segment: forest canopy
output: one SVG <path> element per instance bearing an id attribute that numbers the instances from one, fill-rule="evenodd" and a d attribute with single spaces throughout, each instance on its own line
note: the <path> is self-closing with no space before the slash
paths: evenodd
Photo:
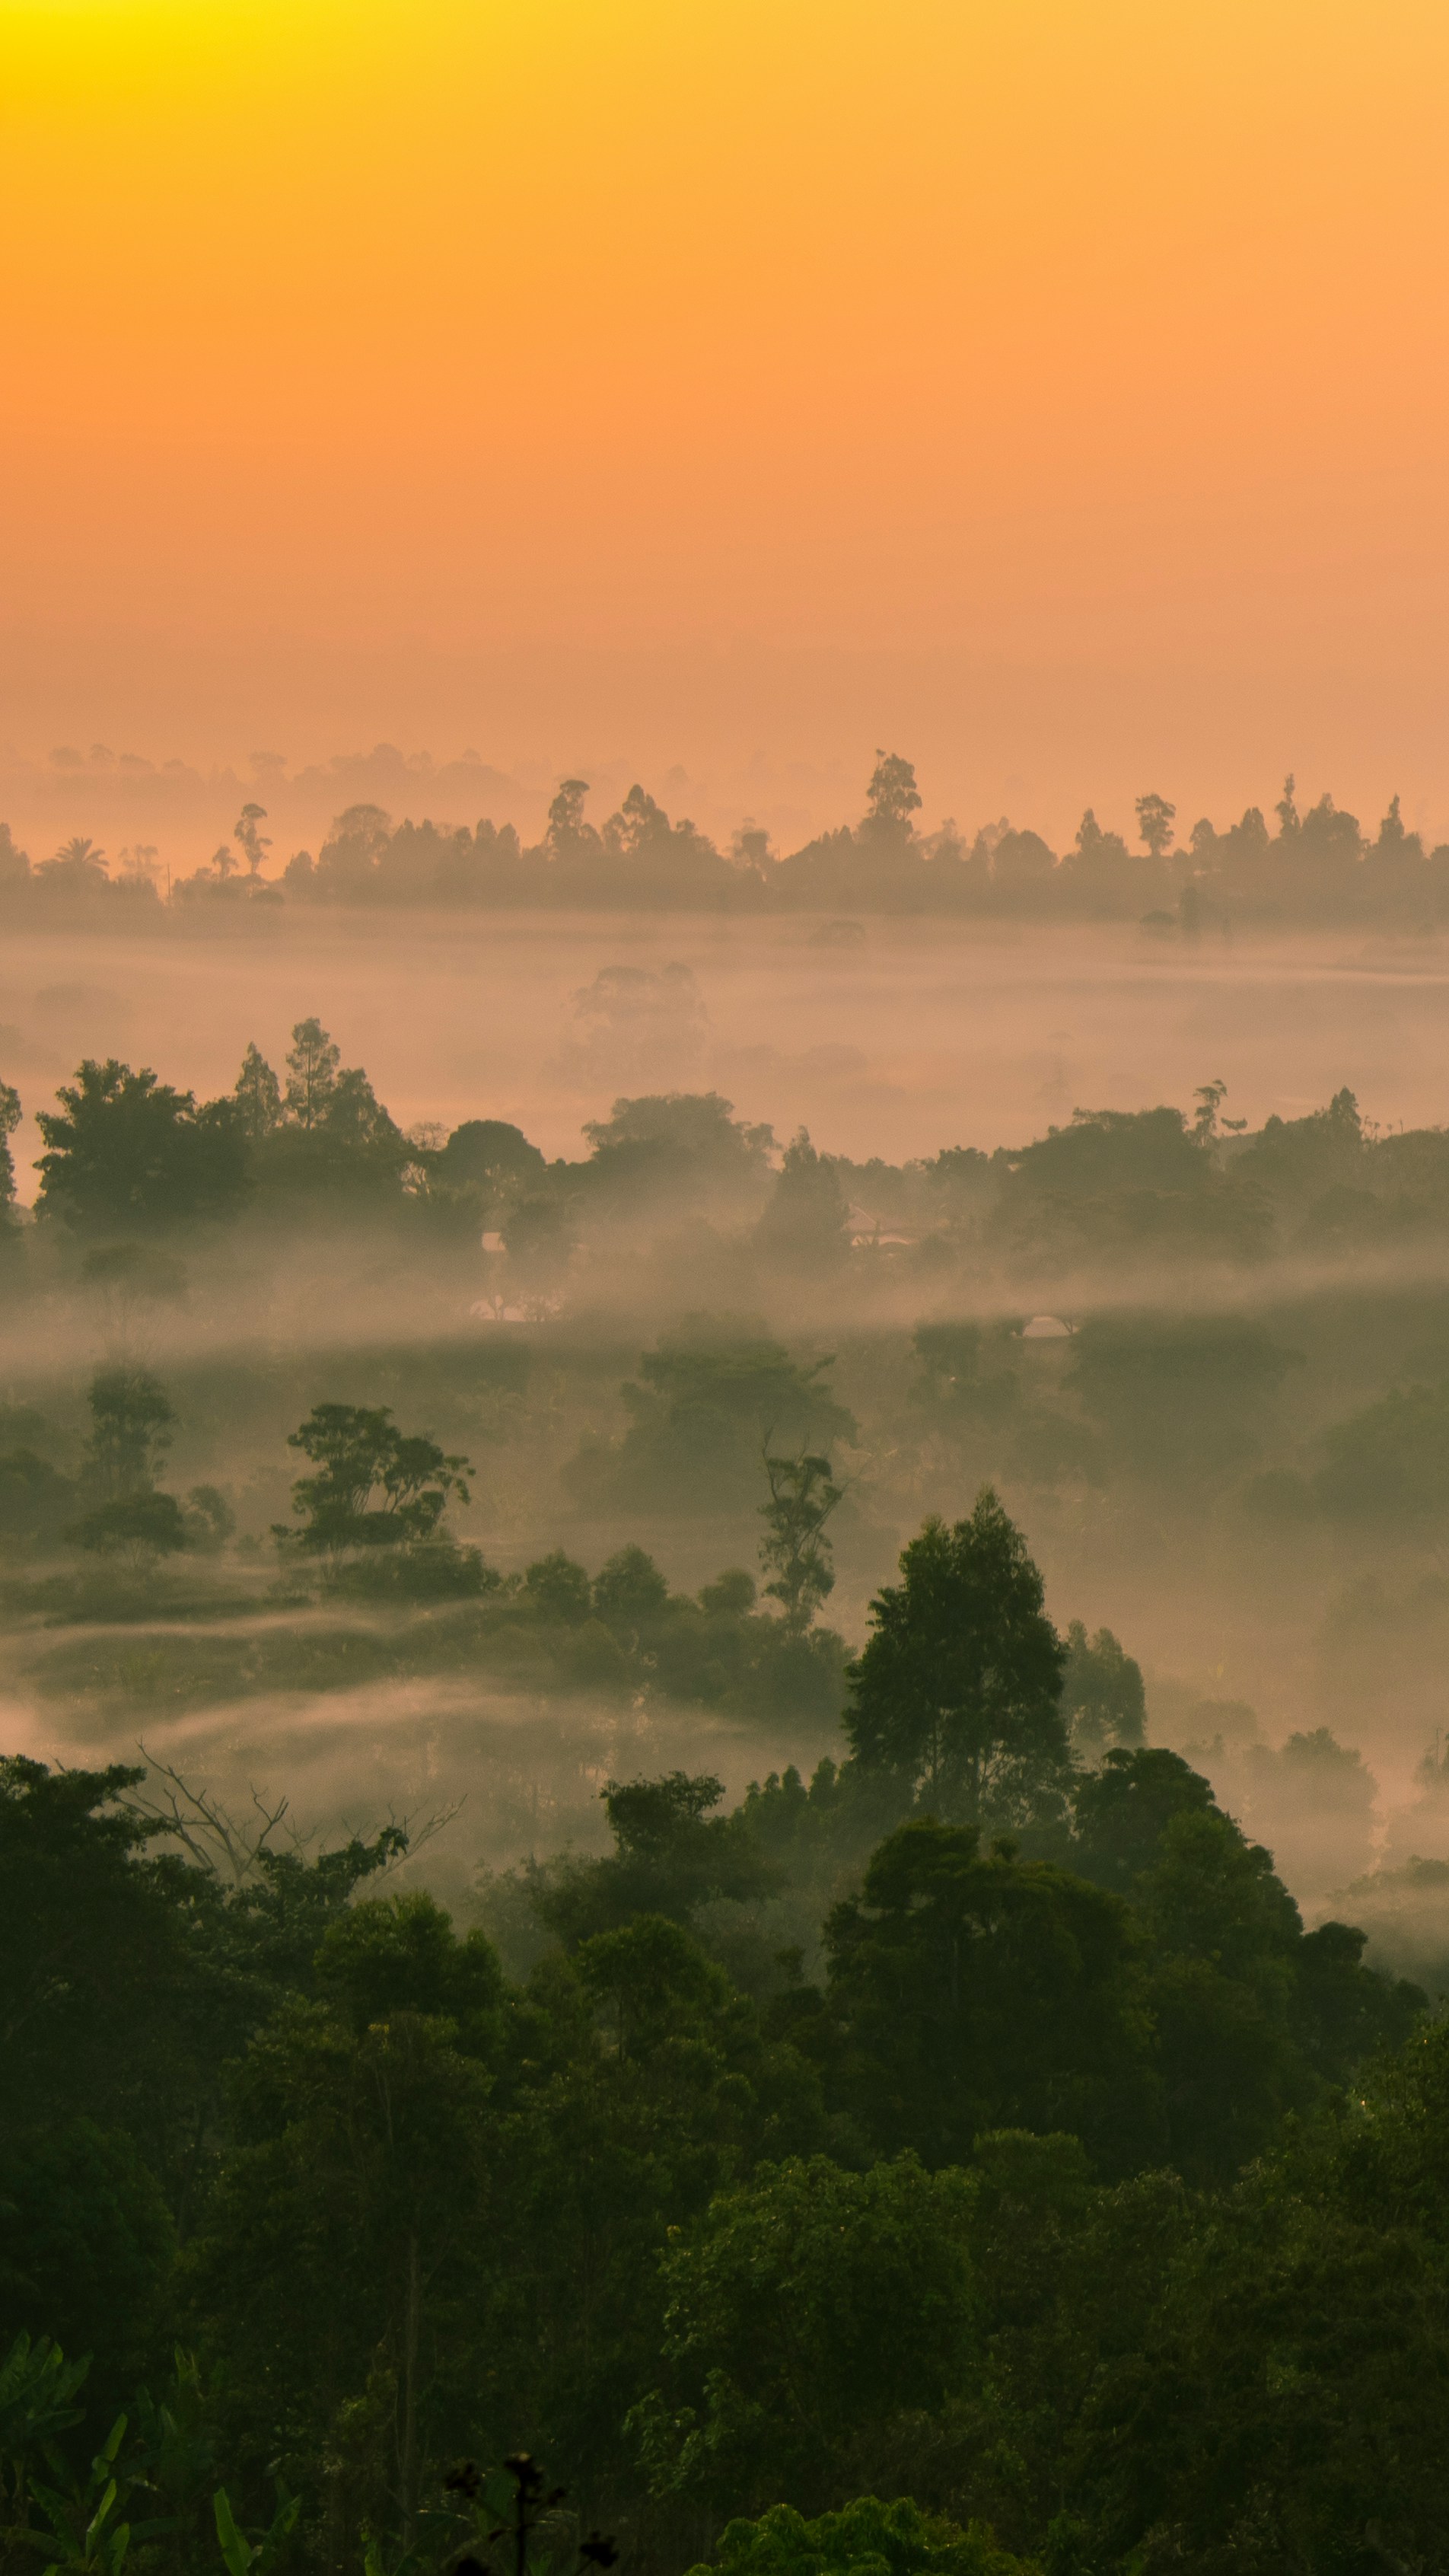
<path id="1" fill-rule="evenodd" d="M 101 922 L 191 921 L 259 906 L 878 912 L 1143 921 L 1150 930 L 1193 937 L 1215 924 L 1379 920 L 1415 927 L 1449 917 L 1449 844 L 1428 848 L 1402 818 L 1398 795 L 1371 833 L 1326 792 L 1302 808 L 1290 775 L 1268 821 L 1256 805 L 1225 827 L 1201 817 L 1179 835 L 1177 807 L 1154 790 L 1138 796 L 1132 835 L 1102 827 L 1089 807 L 1065 851 L 1003 818 L 966 834 L 951 820 L 923 833 L 916 820 L 923 800 L 909 759 L 879 753 L 859 820 L 822 833 L 791 852 L 776 852 L 766 832 L 744 825 L 724 851 L 688 818 L 673 818 L 637 783 L 614 813 L 597 823 L 588 816 L 589 783 L 569 777 L 553 796 L 542 838 L 527 844 L 512 823 L 397 820 L 379 804 L 357 803 L 340 812 L 316 852 L 301 850 L 267 874 L 266 809 L 251 799 L 212 858 L 159 891 L 155 866 L 126 859 L 112 875 L 104 851 L 82 834 L 34 863 L 0 824 L 0 917 L 41 920 L 79 915 Z"/>

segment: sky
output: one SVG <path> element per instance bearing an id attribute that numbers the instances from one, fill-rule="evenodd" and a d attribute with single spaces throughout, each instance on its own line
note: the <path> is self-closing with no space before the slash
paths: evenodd
<path id="1" fill-rule="evenodd" d="M 679 764 L 726 803 L 833 805 L 883 741 L 917 758 L 931 816 L 1011 813 L 1061 832 L 1087 801 L 1115 820 L 1149 783 L 1192 812 L 1270 803 L 1286 768 L 1372 817 L 1397 787 L 1411 816 L 1449 830 L 1444 126 L 1449 20 L 1437 0 L 655 0 L 0 0 L 1 304 L 7 387 L 0 427 L 0 744 L 29 759 L 62 742 L 231 762 L 262 746 L 299 761 L 386 740 L 510 768 Z"/>

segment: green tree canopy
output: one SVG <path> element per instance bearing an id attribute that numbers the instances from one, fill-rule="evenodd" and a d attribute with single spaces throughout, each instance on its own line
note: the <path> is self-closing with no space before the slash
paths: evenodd
<path id="1" fill-rule="evenodd" d="M 1061 1704 L 1075 1750 L 1089 1758 L 1098 1757 L 1109 1745 L 1134 1746 L 1143 1743 L 1146 1726 L 1146 1697 L 1141 1670 L 1109 1629 L 1101 1628 L 1089 1639 L 1084 1622 L 1072 1621 L 1068 1627 Z"/>
<path id="2" fill-rule="evenodd" d="M 58 1089 L 59 1111 L 36 1113 L 46 1149 L 37 1164 L 42 1176 L 38 1210 L 91 1231 L 103 1226 L 162 1225 L 229 1213 L 240 1203 L 246 1184 L 245 1138 L 233 1101 L 216 1101 L 198 1108 L 193 1094 L 160 1082 L 150 1068 L 137 1072 L 113 1058 L 82 1061 L 74 1082 Z"/>
<path id="3" fill-rule="evenodd" d="M 803 1126 L 785 1149 L 780 1171 L 755 1231 L 755 1242 L 764 1257 L 781 1266 L 805 1269 L 839 1266 L 849 1252 L 849 1202 L 833 1160 L 818 1153 Z"/>
<path id="4" fill-rule="evenodd" d="M 828 2011 L 837 2036 L 834 2082 L 840 2100 L 881 2152 L 912 2148 L 933 2165 L 968 2161 L 977 2134 L 1004 2128 L 1076 2134 L 1104 2170 L 1121 2173 L 1157 2160 L 1165 2140 L 1150 2052 L 1140 1931 L 1119 1899 L 1045 1863 L 1019 1861 L 1007 1844 L 982 1857 L 975 1832 L 925 1818 L 898 1828 L 873 1855 L 860 1898 L 841 1903 L 827 1920 Z"/>
<path id="5" fill-rule="evenodd" d="M 423 1541 L 432 1536 L 451 1497 L 467 1503 L 472 1470 L 464 1456 L 447 1454 L 426 1435 L 404 1435 L 395 1424 L 389 1407 L 365 1408 L 322 1401 L 288 1441 L 312 1461 L 317 1472 L 293 1483 L 293 1511 L 301 1527 L 278 1526 L 275 1534 L 311 1553 L 336 1557 L 349 1552 Z"/>
<path id="6" fill-rule="evenodd" d="M 964 2531 L 944 2516 L 926 2513 L 909 2497 L 887 2504 L 870 2495 L 809 2521 L 790 2505 L 776 2505 L 755 2521 L 735 2520 L 721 2533 L 713 2565 L 689 2571 L 694 2576 L 781 2576 L 864 2576 L 867 2569 L 877 2576 L 1030 2576 L 1024 2562 L 998 2547 L 990 2531 L 975 2523 Z"/>
<path id="7" fill-rule="evenodd" d="M 849 1672 L 850 1698 L 846 1723 L 854 1753 L 864 1766 L 894 1773 L 942 1812 L 1013 1819 L 1066 1778 L 1069 1754 L 1060 1698 L 1065 1653 L 1043 1608 L 1043 1583 L 1022 1536 L 988 1486 L 979 1493 L 971 1518 L 949 1527 L 933 1517 L 901 1553 L 901 1584 L 884 1588 L 870 1606 L 872 1636 Z"/>
<path id="8" fill-rule="evenodd" d="M 735 2502 L 757 2512 L 786 2492 L 810 2512 L 871 2476 L 900 2416 L 933 2410 L 979 2366 L 970 2249 L 973 2185 L 962 2171 L 929 2172 L 905 2155 L 856 2174 L 820 2156 L 765 2168 L 745 2187 L 722 2195 L 664 2262 L 669 2389 L 637 2411 L 656 2483 L 712 2503 Z"/>
<path id="9" fill-rule="evenodd" d="M 806 1451 L 792 1457 L 772 1456 L 767 1450 L 764 1461 L 770 1499 L 759 1508 L 767 1527 L 760 1543 L 760 1561 L 768 1577 L 764 1592 L 781 1603 L 785 1628 L 792 1635 L 803 1635 L 835 1586 L 832 1551 L 825 1527 L 843 1497 L 827 1457 Z"/>

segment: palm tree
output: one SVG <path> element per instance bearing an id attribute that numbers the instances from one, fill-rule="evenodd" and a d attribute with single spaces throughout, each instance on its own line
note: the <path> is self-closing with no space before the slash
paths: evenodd
<path id="1" fill-rule="evenodd" d="M 43 863 L 37 874 L 53 876 L 61 875 L 73 882 L 104 880 L 106 876 L 105 853 L 86 836 L 76 835 L 61 845 L 50 861 Z"/>

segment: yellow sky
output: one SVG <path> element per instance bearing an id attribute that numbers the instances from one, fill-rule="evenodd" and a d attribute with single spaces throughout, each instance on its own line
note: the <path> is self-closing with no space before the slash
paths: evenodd
<path id="1" fill-rule="evenodd" d="M 716 719 L 721 757 L 773 713 L 772 752 L 821 751 L 824 657 L 850 655 L 857 673 L 920 674 L 924 705 L 971 668 L 1062 742 L 1114 685 L 1158 708 L 1175 755 L 1231 783 L 1224 708 L 1280 704 L 1285 766 L 1322 704 L 1385 703 L 1381 748 L 1439 794 L 1436 705 L 1444 672 L 1447 11 L 1427 0 L 495 0 L 0 0 L 4 399 L 0 657 L 15 739 L 142 727 L 148 748 L 238 750 L 242 713 L 297 753 L 389 727 L 451 749 L 459 727 L 497 759 L 653 723 L 644 673 L 670 654 L 707 695 L 710 654 L 817 675 Z M 675 716 L 687 757 L 715 739 L 686 689 Z M 639 706 L 603 678 L 634 655 Z M 1394 682 L 1423 712 L 1395 732 Z M 1373 731 L 1343 755 L 1373 771 Z M 874 740 L 869 684 L 852 721 Z"/>

